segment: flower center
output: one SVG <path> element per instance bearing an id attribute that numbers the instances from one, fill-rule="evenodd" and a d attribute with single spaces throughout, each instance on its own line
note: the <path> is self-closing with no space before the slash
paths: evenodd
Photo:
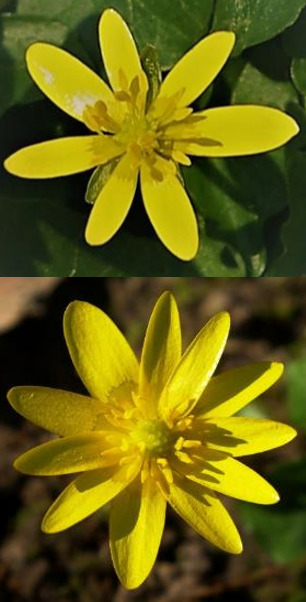
<path id="1" fill-rule="evenodd" d="M 130 434 L 131 440 L 141 449 L 147 452 L 150 457 L 159 457 L 167 454 L 171 443 L 171 432 L 167 425 L 163 421 L 157 420 L 145 420 L 140 422 Z"/>
<path id="2" fill-rule="evenodd" d="M 158 148 L 158 144 L 156 138 L 156 133 L 152 128 L 148 120 L 145 116 L 139 115 L 133 111 L 127 114 L 121 126 L 120 132 L 114 137 L 119 143 L 124 145 L 129 150 L 138 157 L 151 154 L 153 150 Z"/>

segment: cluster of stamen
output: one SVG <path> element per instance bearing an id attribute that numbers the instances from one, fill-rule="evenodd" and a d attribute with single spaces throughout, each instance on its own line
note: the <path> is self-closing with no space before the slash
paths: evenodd
<path id="1" fill-rule="evenodd" d="M 165 495 L 169 495 L 169 487 L 173 481 L 175 472 L 188 477 L 203 470 L 209 460 L 207 456 L 207 447 L 203 441 L 198 419 L 191 415 L 178 419 L 166 421 L 156 417 L 148 419 L 145 407 L 145 400 L 141 400 L 135 393 L 131 393 L 122 404 L 122 399 L 113 399 L 104 415 L 105 424 L 109 424 L 109 429 L 105 436 L 109 448 L 101 453 L 106 465 L 125 466 L 127 473 L 135 463 L 135 461 L 139 461 L 141 483 L 145 482 L 150 476 L 154 479 Z"/>
<path id="2" fill-rule="evenodd" d="M 149 167 L 152 177 L 158 181 L 162 181 L 165 175 L 176 175 L 177 171 L 176 167 L 177 163 L 189 166 L 191 162 L 188 156 L 167 137 L 167 127 L 175 125 L 188 119 L 192 113 L 192 109 L 179 106 L 179 102 L 184 92 L 183 88 L 176 93 L 169 97 L 160 97 L 155 100 L 146 112 L 146 102 L 148 87 L 146 75 L 142 71 L 129 82 L 124 71 L 120 68 L 118 78 L 120 88 L 114 92 L 114 96 L 117 101 L 117 111 L 112 107 L 112 115 L 104 102 L 100 100 L 93 106 L 87 106 L 84 111 L 83 116 L 84 121 L 88 128 L 98 133 L 109 133 L 114 135 L 114 140 L 130 154 L 131 160 L 138 168 L 144 160 Z"/>

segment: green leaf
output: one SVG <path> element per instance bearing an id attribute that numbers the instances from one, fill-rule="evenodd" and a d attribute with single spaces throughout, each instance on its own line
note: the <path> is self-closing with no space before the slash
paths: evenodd
<path id="1" fill-rule="evenodd" d="M 272 507 L 271 509 L 258 507 L 254 505 L 245 505 L 239 504 L 242 517 L 243 523 L 254 535 L 262 549 L 274 563 L 282 564 L 299 559 L 305 553 L 306 539 L 306 510 L 281 512 L 276 508 Z"/>
<path id="2" fill-rule="evenodd" d="M 289 67 L 289 62 L 280 49 L 275 43 L 268 42 L 257 48 L 248 51 L 248 57 L 250 61 L 246 65 L 242 71 L 234 87 L 232 95 L 232 104 L 258 104 L 275 107 L 286 111 L 291 103 L 298 103 L 298 96 L 292 84 L 287 78 L 287 74 Z"/>
<path id="3" fill-rule="evenodd" d="M 306 276 L 306 266 L 305 262 L 306 252 L 306 239 L 305 235 L 306 227 L 305 197 L 306 183 L 306 112 L 301 107 L 292 104 L 292 110 L 301 128 L 301 133 L 297 139 L 286 148 L 286 157 L 288 188 L 289 212 L 289 217 L 283 228 L 282 239 L 284 244 L 285 250 L 281 257 L 271 265 L 267 272 L 266 276 Z"/>
<path id="4" fill-rule="evenodd" d="M 244 271 L 247 276 L 260 276 L 266 267 L 268 238 L 266 239 L 265 227 L 267 220 L 271 218 L 286 205 L 286 194 L 283 176 L 279 167 L 278 154 L 274 153 L 269 155 L 262 155 L 255 157 L 232 159 L 199 160 L 195 166 L 185 171 L 187 187 L 193 198 L 194 202 L 204 218 L 208 230 L 213 237 L 219 240 L 224 240 L 234 248 L 244 260 Z"/>
<path id="5" fill-rule="evenodd" d="M 280 495 L 281 500 L 277 506 L 263 508 L 249 504 L 239 504 L 244 523 L 252 532 L 264 551 L 275 562 L 281 564 L 296 560 L 304 556 L 306 543 L 306 498 L 305 489 L 306 457 L 285 463 L 276 468 L 265 477 L 273 483 Z"/>
<path id="6" fill-rule="evenodd" d="M 284 110 L 295 117 L 299 100 L 296 90 L 287 77 L 289 65 L 289 60 L 276 42 L 268 42 L 255 49 L 249 49 L 248 55 L 251 62 L 246 64 L 234 86 L 232 97 L 233 104 L 260 104 Z M 266 275 L 272 275 L 270 266 L 281 254 L 283 250 L 282 234 L 281 229 L 288 207 L 289 200 L 288 181 L 288 168 L 287 157 L 294 142 L 279 150 L 257 158 L 262 164 L 262 171 L 257 174 L 257 187 L 259 203 L 261 198 L 260 213 L 261 226 L 266 244 L 266 250 L 268 258 Z M 250 178 L 251 188 L 254 180 Z M 285 275 L 292 275 L 290 271 Z"/>
<path id="7" fill-rule="evenodd" d="M 172 0 L 109 0 L 51 0 L 17 0 L 17 12 L 21 15 L 32 15 L 43 16 L 47 14 L 49 18 L 56 19 L 67 25 L 70 30 L 76 30 L 84 46 L 92 49 L 93 56 L 98 60 L 98 47 L 97 40 L 93 42 L 94 37 L 97 36 L 97 20 L 104 9 L 112 7 L 119 11 L 129 24 L 141 49 L 148 43 L 155 45 L 158 49 L 162 67 L 166 69 L 170 68 L 174 62 L 207 32 L 211 18 L 214 0 L 192 0 L 175 2 L 175 6 Z"/>
<path id="8" fill-rule="evenodd" d="M 306 381 L 306 357 L 304 356 L 290 363 L 286 370 L 288 386 L 288 403 L 287 405 L 290 419 L 295 424 L 306 431 L 306 389 L 305 385 Z"/>
<path id="9" fill-rule="evenodd" d="M 230 30 L 235 32 L 237 36 L 237 41 L 234 54 L 238 54 L 243 50 L 248 47 L 255 45 L 272 38 L 294 23 L 302 10 L 306 4 L 305 0 L 232 0 L 228 1 L 222 0 L 217 0 L 213 23 L 213 30 Z"/>
<path id="10" fill-rule="evenodd" d="M 291 28 L 288 28 L 282 35 L 282 40 L 284 48 L 289 57 L 296 58 L 301 58 L 306 57 L 306 38 L 305 34 L 306 26 L 306 8 L 301 13 L 298 19 Z"/>
<path id="11" fill-rule="evenodd" d="M 73 197 L 67 205 L 67 199 L 60 198 L 56 201 L 46 192 L 27 200 L 11 195 L 1 194 L 0 217 L 1 223 L 6 223 L 6 228 L 0 240 L 0 274 L 10 276 L 22 273 L 44 276 L 56 275 L 63 276 L 122 276 L 131 275 L 144 276 L 149 274 L 153 276 L 193 275 L 208 276 L 238 276 L 242 275 L 236 264 L 235 256 L 227 246 L 202 234 L 202 247 L 196 262 L 191 264 L 178 261 L 166 251 L 155 235 L 148 237 L 133 234 L 124 229 L 107 245 L 102 248 L 93 249 L 85 243 L 83 234 L 86 222 L 86 217 L 78 204 L 78 199 Z"/>
<path id="12" fill-rule="evenodd" d="M 28 46 L 35 41 L 40 40 L 44 40 L 51 43 L 62 44 L 66 38 L 67 32 L 67 27 L 59 22 L 46 19 L 42 17 L 30 17 L 20 18 L 13 15 L 2 15 L 0 18 L 0 26 L 2 33 L 2 44 L 0 48 L 0 77 L 1 81 L 0 114 L 5 110 L 17 103 L 31 101 L 40 98 L 41 94 L 34 85 L 27 72 L 24 56 Z"/>
<path id="13" fill-rule="evenodd" d="M 291 74 L 293 82 L 300 93 L 306 98 L 306 58 L 294 58 L 292 62 L 291 70 Z"/>
<path id="14" fill-rule="evenodd" d="M 8 8 L 9 3 L 10 5 L 10 0 L 0 0 L 0 11 L 4 11 L 3 10 Z"/>

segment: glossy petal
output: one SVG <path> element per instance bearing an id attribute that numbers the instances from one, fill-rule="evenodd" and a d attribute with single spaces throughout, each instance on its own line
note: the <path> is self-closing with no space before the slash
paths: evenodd
<path id="1" fill-rule="evenodd" d="M 128 87 L 133 79 L 143 72 L 137 48 L 132 35 L 127 25 L 120 15 L 114 9 L 109 9 L 104 11 L 100 21 L 99 28 L 100 41 L 102 56 L 109 80 L 114 90 L 122 90 L 122 79 L 119 74 L 123 72 L 127 80 Z"/>
<path id="2" fill-rule="evenodd" d="M 140 378 L 139 391 L 142 398 L 149 401 L 148 406 L 148 413 L 156 415 L 158 401 L 163 389 L 179 361 L 181 357 L 181 335 L 179 314 L 174 297 L 169 292 L 165 292 L 158 300 L 151 315 L 146 334 L 141 358 L 140 369 Z"/>
<path id="3" fill-rule="evenodd" d="M 131 465 L 128 474 L 126 467 L 122 468 L 116 472 L 108 468 L 91 471 L 82 475 L 65 488 L 46 513 L 42 522 L 42 530 L 47 533 L 55 533 L 66 529 L 79 522 L 93 513 L 107 503 L 122 491 L 135 477 L 139 469 L 139 463 Z"/>
<path id="4" fill-rule="evenodd" d="M 207 386 L 194 410 L 197 415 L 201 415 L 206 418 L 215 417 L 230 417 L 256 398 L 269 388 L 279 379 L 283 372 L 283 364 L 274 362 L 261 362 L 240 367 L 225 372 L 212 378 Z"/>
<path id="5" fill-rule="evenodd" d="M 144 205 L 148 215 L 157 234 L 167 249 L 179 258 L 183 260 L 188 261 L 194 258 L 198 249 L 198 230 L 195 215 L 189 199 L 184 189 L 178 180 L 176 176 L 169 174 L 163 176 L 162 180 L 153 178 L 150 168 L 145 162 L 141 169 L 141 186 Z"/>
<path id="6" fill-rule="evenodd" d="M 209 446 L 219 450 L 226 451 L 235 457 L 258 453 L 284 445 L 293 439 L 297 433 L 293 428 L 285 424 L 266 419 L 248 418 L 236 417 L 238 418 L 215 418 L 205 426 L 205 441 Z"/>
<path id="7" fill-rule="evenodd" d="M 177 140 L 173 148 L 192 155 L 219 157 L 224 157 L 250 155 L 270 151 L 283 145 L 299 132 L 299 128 L 295 120 L 282 111 L 272 108 L 262 106 L 242 105 L 220 107 L 207 110 L 197 114 L 184 124 L 169 127 L 166 132 L 166 136 Z"/>
<path id="8" fill-rule="evenodd" d="M 181 479 L 177 478 L 176 483 L 171 486 L 168 500 L 176 512 L 202 536 L 215 545 L 227 552 L 237 554 L 241 553 L 242 549 L 242 543 L 238 532 L 230 516 L 222 504 L 213 492 L 191 481 Z"/>
<path id="9" fill-rule="evenodd" d="M 211 461 L 209 467 L 205 468 L 201 477 L 197 475 L 195 476 L 196 482 L 201 482 L 203 485 L 223 494 L 237 498 L 242 500 L 260 504 L 273 504 L 279 501 L 279 495 L 269 483 L 254 471 L 240 462 L 232 458 L 228 458 L 217 462 Z"/>
<path id="10" fill-rule="evenodd" d="M 96 102 L 100 100 L 107 104 L 109 110 L 113 117 L 116 117 L 116 106 L 118 104 L 112 92 L 105 82 L 95 73 L 79 60 L 67 52 L 55 46 L 44 43 L 35 43 L 28 48 L 26 58 L 28 69 L 32 78 L 45 95 L 58 106 L 67 113 L 78 120 L 83 121 L 83 113 L 86 106 L 93 106 Z"/>
<path id="11" fill-rule="evenodd" d="M 136 190 L 138 174 L 138 169 L 132 164 L 129 155 L 125 155 L 118 165 L 101 191 L 95 203 L 90 215 L 85 234 L 86 241 L 91 245 L 100 245 L 105 243 L 111 239 L 121 226 L 125 219 L 131 206 Z"/>
<path id="12" fill-rule="evenodd" d="M 86 396 L 50 388 L 44 387 L 21 386 L 13 388 L 9 391 L 7 396 L 10 403 L 17 412 L 35 424 L 58 435 L 63 436 L 75 435 L 94 430 L 98 426 L 103 425 L 103 406 L 100 401 Z"/>
<path id="13" fill-rule="evenodd" d="M 74 174 L 85 171 L 104 163 L 122 154 L 122 147 L 115 143 L 110 136 L 87 136 L 64 138 L 54 140 L 40 143 L 21 149 L 6 159 L 4 165 L 7 171 L 17 176 L 27 178 L 50 178 Z"/>
<path id="14" fill-rule="evenodd" d="M 173 68 L 167 76 L 161 86 L 159 97 L 170 97 L 177 94 L 182 93 L 178 100 L 177 107 L 183 107 L 189 105 L 210 85 L 224 65 L 228 58 L 233 48 L 235 41 L 235 33 L 227 31 L 220 31 L 212 34 L 206 37 L 193 47 L 189 52 L 185 54 Z"/>
<path id="15" fill-rule="evenodd" d="M 133 589 L 139 586 L 149 574 L 156 559 L 164 527 L 166 505 L 166 501 L 154 480 L 150 478 L 142 485 L 139 479 L 122 492 L 112 503 L 110 518 L 110 540 L 113 563 L 118 576 L 124 586 L 129 589 Z"/>
<path id="16" fill-rule="evenodd" d="M 64 315 L 64 333 L 71 358 L 78 373 L 84 384 L 92 396 L 103 401 L 114 399 L 123 392 L 128 392 L 137 382 L 139 369 L 137 360 L 123 335 L 112 321 L 103 311 L 88 303 L 84 302 L 74 301 L 67 308 Z"/>
<path id="17" fill-rule="evenodd" d="M 101 432 L 96 432 L 61 438 L 47 442 L 32 449 L 18 457 L 13 466 L 22 473 L 36 475 L 54 475 L 69 474 L 77 472 L 88 471 L 108 465 L 102 455 L 103 451 L 107 450 L 110 446 L 105 439 Z"/>
<path id="18" fill-rule="evenodd" d="M 188 348 L 182 358 L 162 396 L 160 403 L 160 410 L 165 415 L 170 415 L 173 413 L 177 415 L 183 415 L 194 407 L 213 373 L 222 354 L 228 336 L 230 325 L 230 319 L 229 314 L 225 312 L 221 312 L 212 318 L 203 328 Z"/>

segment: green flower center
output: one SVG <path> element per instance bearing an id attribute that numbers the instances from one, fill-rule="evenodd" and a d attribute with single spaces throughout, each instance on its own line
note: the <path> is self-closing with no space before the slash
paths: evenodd
<path id="1" fill-rule="evenodd" d="M 146 450 L 151 457 L 159 457 L 165 455 L 169 448 L 171 441 L 171 432 L 167 425 L 163 421 L 155 420 L 144 420 L 131 432 L 130 437 L 134 443 L 141 448 Z"/>
<path id="2" fill-rule="evenodd" d="M 146 117 L 137 115 L 132 113 L 127 115 L 123 122 L 119 133 L 115 137 L 116 140 L 137 154 L 149 154 L 153 152 L 154 148 L 158 148 L 156 137 L 156 132 L 152 129 L 151 125 Z"/>

